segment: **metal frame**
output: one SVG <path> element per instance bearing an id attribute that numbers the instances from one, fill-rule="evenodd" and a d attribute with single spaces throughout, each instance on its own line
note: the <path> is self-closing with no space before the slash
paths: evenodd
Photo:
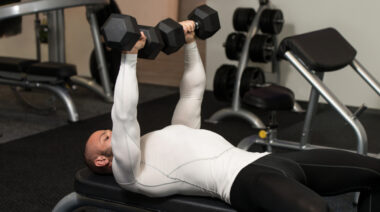
<path id="1" fill-rule="evenodd" d="M 227 117 L 238 117 L 243 119 L 247 121 L 251 124 L 253 128 L 263 129 L 267 128 L 260 118 L 253 113 L 249 111 L 245 110 L 241 108 L 240 92 L 240 88 L 241 78 L 245 68 L 248 62 L 249 48 L 252 37 L 258 32 L 260 19 L 262 13 L 265 9 L 269 9 L 269 0 L 260 0 L 260 5 L 258 10 L 251 24 L 247 34 L 247 38 L 245 41 L 238 65 L 234 87 L 233 99 L 231 108 L 225 108 L 220 110 L 216 112 L 208 119 L 205 121 L 207 122 L 216 124 L 221 120 Z M 272 63 L 272 73 L 278 73 L 279 67 L 278 60 L 273 56 Z M 294 111 L 299 112 L 304 112 L 301 106 L 296 102 L 293 108 Z M 275 44 L 275 48 L 277 48 L 277 36 L 274 35 L 273 37 Z"/>
<path id="2" fill-rule="evenodd" d="M 53 85 L 46 83 L 40 82 L 26 81 L 22 81 L 12 80 L 0 78 L 0 84 L 3 84 L 15 86 L 21 86 L 27 88 L 34 88 L 51 91 L 53 93 L 62 100 L 65 106 L 68 113 L 68 117 L 69 121 L 73 122 L 77 122 L 79 120 L 79 116 L 75 106 L 71 97 L 67 90 L 62 86 L 57 85 Z"/>
<path id="3" fill-rule="evenodd" d="M 84 206 L 93 206 L 101 208 L 114 210 L 118 211 L 133 212 L 147 212 L 149 211 L 143 209 L 125 205 L 119 203 L 115 203 L 110 201 L 92 198 L 87 197 L 83 195 L 79 194 L 75 192 L 73 192 L 67 195 L 58 202 L 53 209 L 52 212 L 63 212 L 74 211 L 74 210 Z"/>
<path id="4" fill-rule="evenodd" d="M 251 112 L 241 108 L 240 95 L 239 96 L 241 78 L 244 70 L 247 65 L 248 61 L 249 49 L 251 39 L 257 32 L 259 28 L 259 23 L 262 12 L 266 9 L 269 8 L 268 4 L 260 4 L 259 8 L 251 24 L 247 34 L 247 38 L 245 41 L 242 52 L 240 58 L 236 75 L 233 97 L 232 108 L 225 108 L 220 110 L 215 113 L 206 121 L 212 123 L 217 123 L 224 118 L 233 116 L 242 118 L 250 123 L 255 128 L 263 129 L 266 128 L 265 124 L 261 120 L 261 119 Z"/>
<path id="5" fill-rule="evenodd" d="M 310 83 L 312 87 L 309 104 L 306 116 L 302 135 L 300 143 L 276 139 L 277 129 L 269 129 L 269 137 L 265 139 L 261 139 L 256 135 L 250 136 L 242 140 L 238 145 L 239 148 L 248 150 L 251 145 L 258 144 L 266 145 L 270 148 L 271 146 L 282 147 L 299 150 L 321 148 L 326 148 L 337 149 L 330 147 L 309 144 L 309 135 L 312 125 L 312 119 L 316 111 L 319 95 L 320 95 L 352 126 L 357 138 L 357 147 L 356 152 L 362 155 L 367 155 L 379 158 L 379 154 L 368 153 L 368 144 L 366 131 L 361 123 L 357 118 L 328 88 L 322 81 L 323 73 L 312 72 L 305 67 L 300 59 L 295 56 L 291 51 L 287 51 L 284 55 L 286 59 L 290 62 L 303 77 Z M 380 96 L 380 84 L 355 58 L 351 64 L 351 67 L 365 80 L 376 93 Z"/>
<path id="6" fill-rule="evenodd" d="M 72 80 L 74 84 L 85 87 L 93 91 L 102 97 L 108 102 L 113 102 L 113 95 L 108 74 L 107 68 L 105 64 L 105 59 L 103 50 L 101 46 L 100 34 L 94 13 L 96 6 L 109 4 L 109 0 L 37 0 L 35 1 L 31 1 L 16 3 L 0 7 L 0 20 L 20 16 L 31 14 L 37 14 L 41 12 L 48 12 L 49 42 L 49 61 L 65 63 L 65 34 L 64 11 L 65 8 L 84 6 L 87 8 L 87 15 L 93 37 L 97 60 L 100 61 L 100 77 L 102 82 L 102 86 L 98 85 L 95 81 L 81 76 L 75 76 Z M 37 58 L 39 58 L 38 47 L 37 48 Z"/>

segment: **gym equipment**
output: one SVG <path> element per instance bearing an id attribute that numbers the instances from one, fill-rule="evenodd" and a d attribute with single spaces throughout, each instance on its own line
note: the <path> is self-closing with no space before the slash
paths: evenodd
<path id="1" fill-rule="evenodd" d="M 103 97 L 108 101 L 112 101 L 112 94 L 109 89 L 108 77 L 103 74 L 106 70 L 102 69 L 102 74 L 103 88 L 90 79 L 76 75 L 76 70 L 75 66 L 65 63 L 65 55 L 64 24 L 63 9 L 71 7 L 86 6 L 88 19 L 91 29 L 97 51 L 98 59 L 104 61 L 102 57 L 103 53 L 97 46 L 100 42 L 97 24 L 94 13 L 96 6 L 108 4 L 108 0 L 72 0 L 60 1 L 41 0 L 37 1 L 29 1 L 12 4 L 0 7 L 0 21 L 11 18 L 19 17 L 30 14 L 35 14 L 36 51 L 36 55 L 37 60 L 24 59 L 20 58 L 0 57 L 0 84 L 25 87 L 27 89 L 42 89 L 50 91 L 63 101 L 68 112 L 69 121 L 74 122 L 78 121 L 78 114 L 73 101 L 67 90 L 72 85 L 79 85 L 90 89 Z M 40 58 L 39 21 L 38 14 L 41 12 L 46 12 L 49 20 L 48 24 L 49 28 L 49 62 L 39 62 Z"/>
<path id="2" fill-rule="evenodd" d="M 281 10 L 273 9 L 265 9 L 262 13 L 260 18 L 259 23 L 260 30 L 264 33 L 273 34 L 278 34 L 281 32 L 283 25 L 284 21 L 282 12 Z M 247 32 L 256 14 L 255 10 L 252 8 L 238 8 L 234 11 L 233 18 L 233 26 L 236 31 L 242 31 Z"/>
<path id="3" fill-rule="evenodd" d="M 158 29 L 159 28 L 147 26 L 138 25 L 139 30 L 143 32 L 147 38 L 146 43 L 143 49 L 139 50 L 138 55 L 139 58 L 151 59 L 155 59 L 160 52 L 164 47 L 164 42 Z"/>
<path id="4" fill-rule="evenodd" d="M 322 81 L 325 72 L 336 71 L 341 69 L 349 65 L 366 81 L 375 92 L 380 96 L 380 84 L 355 58 L 357 52 L 345 38 L 336 30 L 332 28 L 328 28 L 311 32 L 286 38 L 281 42 L 279 49 L 279 56 L 286 60 L 310 83 L 312 87 L 309 99 L 309 103 L 300 142 L 283 141 L 276 138 L 277 127 L 271 127 L 260 133 L 266 136 L 251 136 L 244 139 L 239 143 L 238 148 L 247 149 L 253 144 L 259 144 L 266 145 L 270 151 L 272 146 L 301 150 L 319 148 L 331 148 L 333 147 L 319 146 L 310 144 L 310 134 L 312 126 L 312 120 L 317 108 L 319 96 L 320 95 L 342 116 L 353 129 L 357 137 L 357 153 L 377 157 L 379 155 L 367 153 L 367 137 L 365 129 L 358 119 L 357 114 L 362 113 L 364 109 L 360 107 L 357 112 L 353 113 L 334 95 Z M 251 93 L 248 101 L 253 107 L 258 105 L 254 102 L 261 98 L 253 93 Z"/>
<path id="5" fill-rule="evenodd" d="M 274 53 L 274 42 L 272 36 L 261 34 L 263 35 L 256 34 L 252 39 L 250 43 L 249 52 L 249 56 L 252 62 L 260 62 L 265 63 L 271 61 Z M 246 38 L 246 36 L 242 33 L 234 33 L 229 34 L 226 41 L 224 45 L 227 58 L 231 60 L 238 60 L 242 51 Z"/>
<path id="6" fill-rule="evenodd" d="M 138 27 L 136 19 L 132 16 L 119 14 L 111 14 L 104 24 L 101 29 L 105 42 L 108 47 L 122 51 L 128 51 L 132 49 L 132 48 L 139 39 L 141 35 L 140 36 L 140 31 Z"/>
<path id="7" fill-rule="evenodd" d="M 152 198 L 139 194 L 127 191 L 119 186 L 112 175 L 98 175 L 91 172 L 88 168 L 84 168 L 76 173 L 74 187 L 75 191 L 67 195 L 58 202 L 52 211 L 54 212 L 73 211 L 78 208 L 85 206 L 92 206 L 119 211 L 137 212 L 160 211 L 172 211 L 191 212 L 195 211 L 204 212 L 237 212 L 235 209 L 220 200 L 206 197 L 184 196 L 178 195 L 160 198 Z"/>
<path id="8" fill-rule="evenodd" d="M 265 124 L 261 120 L 261 119 L 251 112 L 242 108 L 241 109 L 240 92 L 241 80 L 244 70 L 247 65 L 252 38 L 258 32 L 259 26 L 259 21 L 263 11 L 269 8 L 269 1 L 260 1 L 260 6 L 256 14 L 251 22 L 243 47 L 241 53 L 239 57 L 239 61 L 238 68 L 236 73 L 234 86 L 233 93 L 232 104 L 231 108 L 225 108 L 220 110 L 216 112 L 206 121 L 215 124 L 224 118 L 232 116 L 241 118 L 247 121 L 255 128 L 262 129 L 266 128 Z M 272 64 L 272 73 L 278 73 L 278 68 L 277 61 L 275 57 L 273 57 Z M 273 36 L 273 43 L 276 44 L 276 36 Z"/>
<path id="9" fill-rule="evenodd" d="M 213 90 L 214 95 L 217 99 L 221 101 L 230 102 L 232 98 L 237 68 L 237 66 L 224 64 L 218 68 L 215 75 L 214 79 Z M 243 73 L 241 81 L 240 94 L 241 97 L 248 91 L 253 87 L 264 84 L 265 82 L 265 76 L 261 68 L 255 67 L 246 67 Z"/>
<path id="10" fill-rule="evenodd" d="M 105 44 L 103 44 L 103 49 L 108 72 L 108 76 L 113 87 L 114 83 L 115 84 L 117 76 L 119 71 L 121 59 L 121 52 L 118 50 L 113 49 L 109 50 L 107 50 Z M 94 49 L 91 53 L 89 62 L 90 64 L 90 71 L 91 75 L 95 80 L 98 84 L 102 85 L 98 64 L 96 57 L 96 52 Z"/>
<path id="11" fill-rule="evenodd" d="M 193 10 L 188 17 L 189 20 L 193 20 L 195 23 L 195 33 L 198 38 L 202 39 L 206 39 L 210 37 L 216 33 L 220 28 L 220 24 L 218 14 L 215 10 L 206 5 L 201 5 Z M 167 54 L 170 54 L 175 52 L 182 47 L 185 43 L 185 39 L 182 26 L 178 23 L 172 19 L 168 18 L 161 21 L 157 26 L 161 33 L 161 36 L 164 41 L 165 45 L 164 49 L 162 51 Z"/>
<path id="12" fill-rule="evenodd" d="M 7 36 L 13 36 L 21 33 L 22 29 L 22 17 L 20 16 L 21 17 L 16 17 L 0 20 L 0 37 Z M 9 5 L 7 4 L 17 3 L 21 1 L 22 0 L 4 0 L 0 2 L 0 6 Z"/>

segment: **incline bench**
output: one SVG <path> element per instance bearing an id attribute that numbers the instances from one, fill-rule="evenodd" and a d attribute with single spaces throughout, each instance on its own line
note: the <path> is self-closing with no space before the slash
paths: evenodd
<path id="1" fill-rule="evenodd" d="M 151 198 L 138 194 L 124 190 L 117 184 L 112 175 L 104 176 L 95 174 L 87 168 L 85 168 L 77 172 L 75 179 L 75 192 L 69 194 L 59 201 L 53 210 L 55 212 L 71 211 L 84 206 L 95 206 L 101 208 L 111 209 L 119 211 L 132 212 L 146 212 L 150 211 L 171 212 L 237 212 L 236 210 L 220 200 L 204 197 L 180 196 L 179 195 L 162 198 Z"/>
<path id="2" fill-rule="evenodd" d="M 71 97 L 65 88 L 65 84 L 70 82 L 70 77 L 77 74 L 76 67 L 73 65 L 63 63 L 51 62 L 39 62 L 36 60 L 8 57 L 0 57 L 0 84 L 3 84 L 15 86 L 21 86 L 27 88 L 36 88 L 50 91 L 57 95 L 64 103 L 68 112 L 69 117 L 69 121 L 74 122 L 78 121 L 78 113 Z"/>

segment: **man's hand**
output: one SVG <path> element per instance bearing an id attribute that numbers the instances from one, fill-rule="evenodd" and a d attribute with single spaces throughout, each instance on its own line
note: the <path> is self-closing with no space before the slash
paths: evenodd
<path id="1" fill-rule="evenodd" d="M 190 20 L 186 20 L 186 21 L 179 22 L 183 27 L 183 28 L 185 35 L 185 40 L 187 44 L 195 41 L 195 22 Z"/>
<path id="2" fill-rule="evenodd" d="M 140 32 L 141 36 L 134 46 L 130 51 L 123 51 L 123 53 L 130 54 L 137 54 L 140 49 L 144 48 L 146 41 L 146 37 L 143 32 Z"/>

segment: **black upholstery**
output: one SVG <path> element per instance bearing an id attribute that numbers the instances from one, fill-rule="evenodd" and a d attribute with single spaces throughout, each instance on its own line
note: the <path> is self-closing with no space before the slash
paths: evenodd
<path id="1" fill-rule="evenodd" d="M 243 98 L 243 102 L 248 105 L 258 108 L 268 110 L 290 110 L 293 108 L 295 100 L 294 99 L 294 93 L 289 89 L 285 87 L 274 84 L 264 84 L 264 87 L 258 87 L 252 88 L 244 94 Z"/>
<path id="2" fill-rule="evenodd" d="M 203 197 L 182 196 L 178 195 L 164 198 L 151 198 L 138 194 L 124 190 L 117 184 L 112 175 L 104 176 L 95 174 L 85 167 L 84 169 L 78 171 L 76 175 L 75 184 L 75 191 L 80 194 L 92 198 L 99 199 L 121 204 L 132 206 L 139 208 L 163 212 L 235 212 L 237 211 L 232 208 L 220 200 Z"/>
<path id="3" fill-rule="evenodd" d="M 43 63 L 37 63 L 33 64 L 28 68 L 26 72 L 29 74 L 39 75 L 56 77 L 61 78 L 68 78 L 72 76 L 77 74 L 77 71 L 75 66 L 70 64 L 62 63 L 49 62 L 45 62 Z"/>
<path id="4" fill-rule="evenodd" d="M 64 78 L 62 79 L 68 78 L 76 74 L 77 73 L 76 68 L 74 65 L 64 63 L 48 62 L 45 62 L 41 63 L 37 63 L 33 64 L 28 68 L 26 72 L 29 74 L 46 76 L 50 76 L 60 78 Z"/>
<path id="5" fill-rule="evenodd" d="M 33 60 L 20 58 L 6 57 L 0 57 L 0 71 L 17 72 L 25 72 L 26 70 L 31 64 L 36 63 L 39 61 Z"/>
<path id="6" fill-rule="evenodd" d="M 279 47 L 279 57 L 284 58 L 285 51 L 290 51 L 303 61 L 304 64 L 311 70 L 321 72 L 339 70 L 352 62 L 356 55 L 356 51 L 344 38 L 339 32 L 332 28 L 327 28 L 320 30 L 285 38 L 281 43 Z"/>

